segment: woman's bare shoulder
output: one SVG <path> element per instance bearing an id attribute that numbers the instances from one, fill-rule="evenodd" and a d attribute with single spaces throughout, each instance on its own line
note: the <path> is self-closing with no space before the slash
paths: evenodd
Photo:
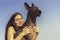
<path id="1" fill-rule="evenodd" d="M 13 26 L 9 26 L 8 30 L 14 30 Z"/>
<path id="2" fill-rule="evenodd" d="M 9 26 L 8 30 L 9 34 L 10 32 L 15 33 L 14 27 L 13 26 Z"/>
<path id="3" fill-rule="evenodd" d="M 13 29 L 13 26 L 9 26 L 9 29 Z"/>

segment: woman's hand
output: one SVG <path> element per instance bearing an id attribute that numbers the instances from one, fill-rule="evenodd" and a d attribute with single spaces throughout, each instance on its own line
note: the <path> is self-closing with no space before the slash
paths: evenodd
<path id="1" fill-rule="evenodd" d="M 30 33 L 31 29 L 31 27 L 25 27 L 22 32 L 23 35 L 26 35 Z"/>
<path id="2" fill-rule="evenodd" d="M 39 28 L 36 26 L 34 27 L 33 28 L 34 32 L 38 32 L 37 33 L 39 32 Z"/>

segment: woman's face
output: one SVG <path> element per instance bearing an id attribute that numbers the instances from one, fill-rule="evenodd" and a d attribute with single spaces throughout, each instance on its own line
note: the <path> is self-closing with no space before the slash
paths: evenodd
<path id="1" fill-rule="evenodd" d="M 14 21 L 16 24 L 16 26 L 22 26 L 24 22 L 24 20 L 22 16 L 18 14 L 18 15 L 15 16 Z"/>

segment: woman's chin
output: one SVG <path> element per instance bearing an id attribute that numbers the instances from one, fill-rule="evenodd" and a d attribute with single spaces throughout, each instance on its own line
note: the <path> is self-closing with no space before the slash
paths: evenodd
<path id="1" fill-rule="evenodd" d="M 20 25 L 16 25 L 19 27 L 23 26 L 22 25 L 21 23 Z"/>

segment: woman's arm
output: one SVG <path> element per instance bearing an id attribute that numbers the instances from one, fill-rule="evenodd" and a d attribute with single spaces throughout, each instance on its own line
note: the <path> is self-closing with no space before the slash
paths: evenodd
<path id="1" fill-rule="evenodd" d="M 30 29 L 25 27 L 23 30 L 14 40 L 21 40 L 23 37 L 24 36 L 28 34 Z"/>
<path id="2" fill-rule="evenodd" d="M 21 33 L 13 40 L 21 40 L 23 38 L 23 34 Z"/>
<path id="3" fill-rule="evenodd" d="M 7 40 L 21 40 L 23 37 L 24 36 L 28 34 L 30 29 L 29 29 L 25 27 L 21 33 L 15 38 L 14 37 L 14 30 L 13 26 L 11 26 L 8 28 L 7 35 Z"/>
<path id="4" fill-rule="evenodd" d="M 8 29 L 7 34 L 7 40 L 13 40 L 14 38 L 13 27 L 11 25 Z"/>

